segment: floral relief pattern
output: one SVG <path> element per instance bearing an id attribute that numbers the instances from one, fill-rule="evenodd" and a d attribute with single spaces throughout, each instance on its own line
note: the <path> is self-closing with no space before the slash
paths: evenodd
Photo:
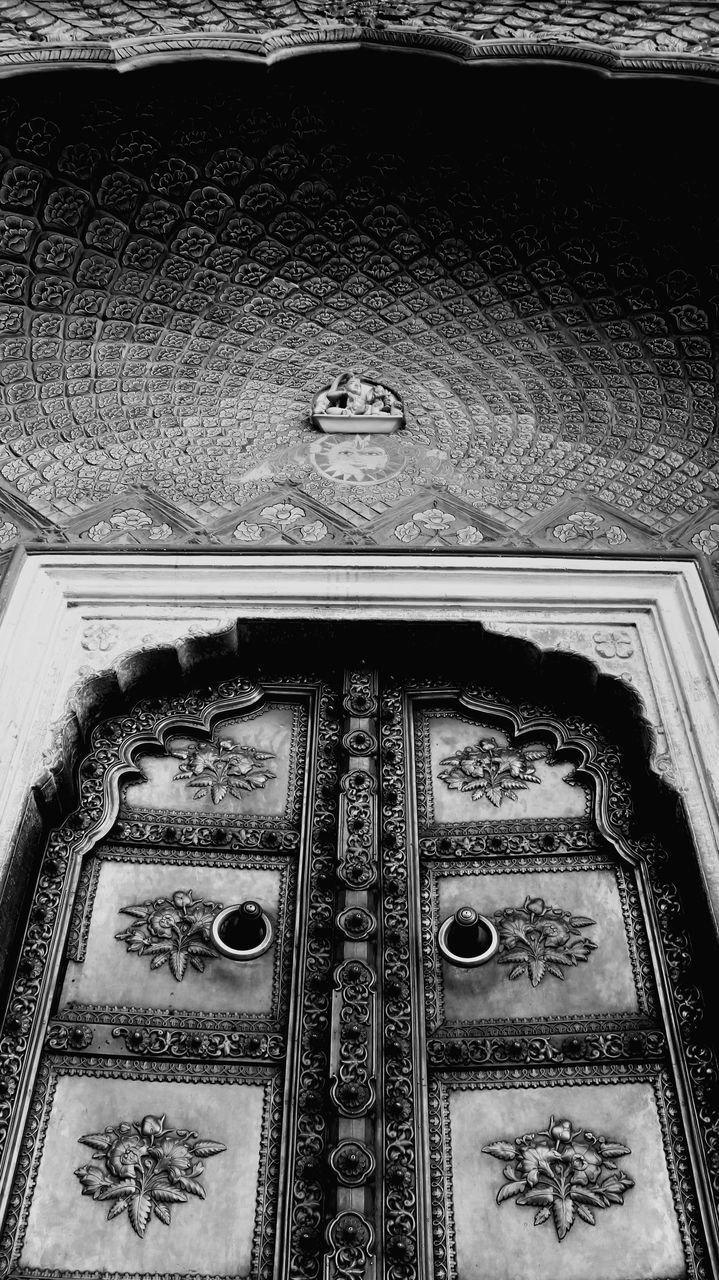
<path id="1" fill-rule="evenodd" d="M 702 529 L 693 535 L 691 542 L 696 549 L 707 556 L 713 555 L 719 548 L 719 524 L 711 524 L 708 528 Z"/>
<path id="2" fill-rule="evenodd" d="M 474 526 L 469 524 L 457 529 L 455 516 L 436 506 L 429 509 L 414 513 L 410 520 L 396 526 L 393 533 L 397 540 L 404 543 L 414 542 L 419 536 L 441 537 L 443 542 L 449 542 L 467 546 L 476 545 L 484 540 L 482 532 Z"/>
<path id="3" fill-rule="evenodd" d="M 204 1170 L 204 1160 L 226 1151 L 226 1146 L 219 1142 L 201 1139 L 196 1131 L 166 1126 L 166 1116 L 147 1115 L 140 1121 L 120 1122 L 102 1132 L 83 1135 L 78 1141 L 93 1149 L 95 1163 L 89 1162 L 74 1171 L 82 1185 L 82 1194 L 109 1203 L 108 1221 L 127 1211 L 133 1232 L 143 1238 L 153 1214 L 164 1225 L 171 1225 L 172 1205 L 187 1202 L 192 1195 L 204 1200 L 207 1193 L 200 1180 Z"/>
<path id="4" fill-rule="evenodd" d="M 482 1147 L 483 1152 L 505 1162 L 504 1172 L 505 1182 L 496 1195 L 497 1204 L 513 1198 L 517 1205 L 537 1208 L 533 1225 L 540 1225 L 552 1217 L 559 1241 L 565 1239 L 577 1216 L 590 1226 L 596 1225 L 595 1210 L 624 1204 L 624 1194 L 636 1184 L 616 1163 L 616 1158 L 631 1154 L 630 1147 L 574 1126 L 569 1119 L 556 1120 L 551 1116 L 547 1130 L 523 1135 L 512 1141 L 495 1141 Z"/>
<path id="5" fill-rule="evenodd" d="M 594 941 L 583 936 L 582 930 L 597 922 L 587 917 L 578 916 L 567 910 L 549 905 L 540 897 L 527 896 L 522 907 L 507 907 L 493 913 L 499 935 L 498 964 L 513 966 L 507 977 L 511 980 L 527 975 L 533 987 L 537 986 L 548 973 L 564 981 L 566 968 L 587 960 L 597 946 Z"/>
<path id="6" fill-rule="evenodd" d="M 258 542 L 270 533 L 278 529 L 283 536 L 288 529 L 306 544 L 320 542 L 327 538 L 329 531 L 327 524 L 320 520 L 301 522 L 307 514 L 304 508 L 297 507 L 286 501 L 263 508 L 260 513 L 261 524 L 257 521 L 239 521 L 233 532 L 234 539 L 241 542 Z"/>
<path id="7" fill-rule="evenodd" d="M 228 795 L 236 799 L 242 798 L 243 794 L 256 789 L 263 789 L 268 781 L 277 777 L 266 767 L 265 762 L 275 758 L 273 753 L 261 751 L 250 745 L 238 744 L 228 738 L 205 744 L 196 743 L 172 754 L 181 761 L 180 770 L 174 777 L 174 781 L 183 781 L 194 790 L 195 799 L 209 795 L 213 804 L 220 804 Z"/>
<path id="8" fill-rule="evenodd" d="M 448 788 L 470 794 L 473 801 L 487 798 L 494 807 L 500 807 L 505 798 L 516 800 L 519 791 L 528 789 L 528 784 L 541 782 L 532 761 L 542 758 L 547 754 L 544 749 L 504 746 L 500 745 L 495 738 L 488 738 L 460 749 L 452 755 L 441 760 L 442 768 L 438 775 Z"/>
<path id="9" fill-rule="evenodd" d="M 172 536 L 172 527 L 165 522 L 157 524 L 148 513 L 139 509 L 130 508 L 115 513 L 106 520 L 100 521 L 89 528 L 86 535 L 95 542 L 103 542 L 119 534 L 141 535 L 141 539 L 148 538 L 154 541 L 163 541 Z"/>
<path id="10" fill-rule="evenodd" d="M 212 921 L 224 904 L 193 897 L 192 890 L 177 890 L 169 897 L 161 897 L 121 908 L 119 913 L 133 917 L 133 923 L 115 936 L 117 940 L 125 942 L 128 952 L 151 957 L 150 969 L 158 969 L 167 963 L 173 976 L 178 982 L 184 979 L 188 963 L 196 970 L 203 973 L 207 959 L 217 959 L 218 955 L 210 940 Z"/>
<path id="11" fill-rule="evenodd" d="M 588 511 L 577 511 L 567 517 L 566 521 L 554 527 L 553 536 L 563 543 L 580 539 L 589 540 L 604 540 L 611 545 L 619 545 L 627 541 L 627 533 L 618 525 L 607 525 L 603 517 Z"/>

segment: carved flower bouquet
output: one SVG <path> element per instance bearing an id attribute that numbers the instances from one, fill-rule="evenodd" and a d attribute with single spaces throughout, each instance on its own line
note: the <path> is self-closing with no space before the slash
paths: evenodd
<path id="1" fill-rule="evenodd" d="M 556 1121 L 551 1116 L 547 1131 L 526 1134 L 512 1141 L 495 1141 L 483 1147 L 483 1152 L 505 1162 L 504 1172 L 505 1182 L 496 1195 L 498 1205 L 514 1197 L 517 1205 L 537 1208 L 533 1224 L 540 1225 L 552 1217 L 559 1241 L 565 1239 L 577 1216 L 592 1227 L 596 1223 L 595 1210 L 623 1204 L 625 1192 L 634 1186 L 634 1182 L 615 1162 L 616 1157 L 631 1154 L 630 1148 L 580 1128 L 574 1129 L 569 1119 Z"/>
<path id="2" fill-rule="evenodd" d="M 206 1192 L 199 1179 L 204 1171 L 204 1160 L 227 1150 L 223 1143 L 200 1139 L 197 1132 L 184 1129 L 173 1129 L 165 1126 L 165 1116 L 147 1115 L 139 1122 L 123 1122 L 107 1127 L 103 1133 L 86 1134 L 78 1140 L 94 1150 L 96 1163 L 90 1162 L 74 1171 L 82 1185 L 82 1194 L 109 1203 L 108 1221 L 127 1212 L 132 1229 L 143 1238 L 152 1215 L 165 1225 L 171 1225 L 171 1205 L 189 1201 L 190 1195 L 205 1200 Z"/>
<path id="3" fill-rule="evenodd" d="M 574 915 L 571 911 L 546 904 L 542 898 L 527 896 L 522 907 L 506 907 L 494 913 L 500 941 L 497 964 L 512 966 L 508 976 L 512 980 L 527 974 L 533 987 L 537 987 L 547 973 L 564 981 L 566 968 L 585 962 L 598 944 L 583 935 L 582 930 L 597 923 L 590 918 Z"/>
<path id="4" fill-rule="evenodd" d="M 194 744 L 183 750 L 174 752 L 175 757 L 181 760 L 180 770 L 174 777 L 174 781 L 184 781 L 194 792 L 196 798 L 201 798 L 209 794 L 213 804 L 219 804 L 228 795 L 239 800 L 245 792 L 263 788 L 268 781 L 277 777 L 264 764 L 275 756 L 251 746 L 236 743 L 229 738 L 205 744 Z"/>
<path id="5" fill-rule="evenodd" d="M 222 908 L 222 904 L 194 898 L 192 890 L 178 890 L 173 893 L 171 898 L 159 898 L 121 908 L 121 913 L 134 917 L 132 925 L 115 935 L 116 939 L 125 942 L 128 952 L 150 957 L 150 968 L 157 969 L 166 964 L 177 981 L 182 981 L 189 963 L 196 971 L 203 972 L 207 959 L 218 959 L 218 953 L 212 945 L 210 936 L 213 919 Z"/>
<path id="6" fill-rule="evenodd" d="M 458 750 L 455 754 L 440 761 L 442 767 L 438 776 L 450 790 L 456 790 L 470 794 L 473 801 L 486 798 L 494 807 L 500 807 L 505 798 L 516 801 L 518 792 L 527 789 L 529 784 L 539 784 L 541 780 L 532 762 L 546 756 L 545 748 L 531 748 L 502 746 L 493 738 L 486 738 Z"/>

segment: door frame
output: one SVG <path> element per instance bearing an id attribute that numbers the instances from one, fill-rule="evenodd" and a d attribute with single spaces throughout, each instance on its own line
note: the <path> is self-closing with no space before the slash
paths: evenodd
<path id="1" fill-rule="evenodd" d="M 122 697 L 143 696 L 156 671 L 171 664 L 185 680 L 213 653 L 227 657 L 240 653 L 244 619 L 374 620 L 477 622 L 494 631 L 533 641 L 541 650 L 556 649 L 589 657 L 599 670 L 630 682 L 643 699 L 653 736 L 653 764 L 683 797 L 718 938 L 719 927 L 719 629 L 698 567 L 693 559 L 643 559 L 436 553 L 343 553 L 91 552 L 54 550 L 18 547 L 0 590 L 0 901 L 11 902 L 18 871 L 14 851 L 67 808 L 73 763 L 94 724 Z"/>

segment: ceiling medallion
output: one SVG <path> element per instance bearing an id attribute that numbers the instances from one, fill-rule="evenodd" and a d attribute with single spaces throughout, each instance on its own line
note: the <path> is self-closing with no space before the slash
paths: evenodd
<path id="1" fill-rule="evenodd" d="M 382 384 L 363 377 L 354 371 L 338 373 L 332 383 L 315 396 L 312 407 L 312 422 L 324 432 L 335 434 L 350 434 L 358 432 L 372 434 L 390 434 L 404 424 L 404 412 L 402 402 L 395 392 Z"/>
<path id="2" fill-rule="evenodd" d="M 201 1139 L 196 1131 L 166 1127 L 165 1116 L 146 1115 L 141 1122 L 121 1122 L 106 1128 L 104 1132 L 84 1135 L 77 1140 L 93 1149 L 95 1163 L 89 1162 L 74 1171 L 82 1185 L 82 1194 L 110 1204 L 107 1218 L 111 1219 L 127 1211 L 132 1228 L 138 1236 L 144 1237 L 152 1215 L 165 1225 L 170 1226 L 172 1205 L 189 1201 L 190 1195 L 205 1200 L 206 1191 L 200 1180 L 206 1159 L 224 1152 L 227 1148 L 222 1143 Z"/>
<path id="3" fill-rule="evenodd" d="M 323 436 L 311 444 L 310 457 L 313 465 L 322 477 L 337 485 L 363 486 L 380 484 L 396 477 L 402 470 L 407 460 L 400 442 L 384 436 L 381 440 L 375 435 L 361 434 Z"/>
<path id="4" fill-rule="evenodd" d="M 595 1210 L 624 1204 L 624 1193 L 634 1186 L 634 1180 L 615 1164 L 617 1157 L 631 1154 L 630 1147 L 574 1126 L 568 1118 L 556 1121 L 551 1116 L 547 1130 L 523 1135 L 513 1141 L 496 1141 L 482 1147 L 483 1152 L 505 1162 L 505 1182 L 496 1195 L 498 1205 L 513 1197 L 518 1205 L 536 1208 L 534 1225 L 540 1225 L 552 1216 L 559 1242 L 566 1237 L 577 1216 L 589 1225 L 595 1225 Z"/>

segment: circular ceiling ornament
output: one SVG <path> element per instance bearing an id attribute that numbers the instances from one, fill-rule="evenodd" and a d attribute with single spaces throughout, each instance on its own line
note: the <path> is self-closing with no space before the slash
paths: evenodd
<path id="1" fill-rule="evenodd" d="M 402 446 L 395 438 L 364 434 L 349 435 L 326 435 L 312 444 L 310 453 L 312 464 L 322 477 L 337 485 L 357 485 L 366 486 L 379 484 L 397 476 L 405 466 L 406 457 Z"/>

